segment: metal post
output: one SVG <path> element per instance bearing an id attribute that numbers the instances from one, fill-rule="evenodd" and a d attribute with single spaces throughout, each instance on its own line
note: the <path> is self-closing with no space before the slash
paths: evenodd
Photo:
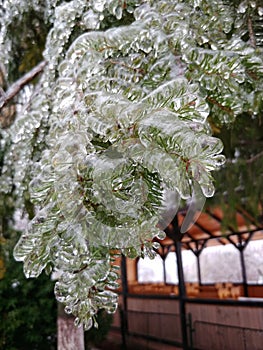
<path id="1" fill-rule="evenodd" d="M 188 350 L 187 324 L 186 316 L 185 299 L 186 298 L 185 285 L 182 258 L 181 247 L 181 243 L 182 233 L 181 233 L 178 221 L 178 217 L 176 214 L 172 221 L 167 227 L 165 231 L 168 237 L 172 239 L 175 245 L 175 249 L 177 260 L 178 279 L 179 289 L 179 304 L 180 318 L 183 350 Z"/>
<path id="2" fill-rule="evenodd" d="M 240 255 L 240 259 L 242 272 L 242 276 L 244 292 L 244 296 L 247 297 L 249 296 L 248 293 L 247 276 L 245 263 L 244 254 L 244 250 L 243 246 L 240 246 L 239 249 Z"/>
<path id="3" fill-rule="evenodd" d="M 200 252 L 196 254 L 195 253 L 197 260 L 197 269 L 198 279 L 199 287 L 202 283 L 201 279 L 201 275 L 200 260 Z"/>
<path id="4" fill-rule="evenodd" d="M 188 319 L 189 335 L 189 349 L 193 350 L 191 349 L 193 349 L 193 334 L 195 330 L 193 327 L 192 320 L 192 314 L 190 313 L 188 313 Z"/>
<path id="5" fill-rule="evenodd" d="M 178 239 L 175 242 L 176 251 L 177 263 L 178 274 L 179 286 L 179 307 L 180 311 L 182 339 L 183 345 L 183 349 L 186 350 L 188 349 L 187 325 L 186 315 L 185 300 L 186 293 L 185 288 L 182 259 L 181 248 L 181 243 Z"/>
<path id="6" fill-rule="evenodd" d="M 251 239 L 251 238 L 254 233 L 255 232 L 250 232 L 249 235 L 248 239 L 244 240 L 243 241 L 242 235 L 238 235 L 238 241 L 237 243 L 233 241 L 233 239 L 229 236 L 228 238 L 229 242 L 233 244 L 235 248 L 239 249 L 241 266 L 242 276 L 242 281 L 244 292 L 244 296 L 247 297 L 249 296 L 248 290 L 247 277 L 246 267 L 245 263 L 244 254 L 244 250 Z"/>
<path id="7" fill-rule="evenodd" d="M 163 281 L 164 279 L 164 284 L 166 284 L 167 277 L 166 274 L 166 269 L 165 260 L 166 259 L 162 258 L 163 268 L 163 278 L 164 276 Z"/>
<path id="8" fill-rule="evenodd" d="M 121 257 L 121 271 L 122 291 L 122 295 L 123 305 L 121 309 L 121 324 L 122 344 L 122 349 L 126 349 L 127 346 L 126 341 L 126 337 L 128 329 L 128 325 L 127 308 L 127 296 L 128 292 L 127 273 L 127 269 L 126 258 L 123 254 Z"/>

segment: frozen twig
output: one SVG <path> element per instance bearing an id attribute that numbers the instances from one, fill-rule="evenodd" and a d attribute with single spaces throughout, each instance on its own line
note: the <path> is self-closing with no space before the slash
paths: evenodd
<path id="1" fill-rule="evenodd" d="M 30 71 L 23 76 L 13 84 L 10 87 L 6 92 L 2 91 L 0 98 L 0 110 L 11 100 L 16 96 L 23 87 L 24 86 L 31 81 L 39 74 L 41 73 L 46 65 L 46 61 L 42 61 Z"/>

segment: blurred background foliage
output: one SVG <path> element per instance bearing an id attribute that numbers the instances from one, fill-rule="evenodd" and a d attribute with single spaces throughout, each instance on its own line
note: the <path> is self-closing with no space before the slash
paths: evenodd
<path id="1" fill-rule="evenodd" d="M 1 319 L 0 326 L 0 350 L 25 350 L 29 349 L 36 350 L 56 349 L 56 331 L 57 308 L 53 290 L 54 284 L 47 275 L 42 274 L 38 280 L 34 279 L 26 279 L 23 272 L 23 266 L 15 261 L 12 254 L 13 248 L 18 238 L 18 233 L 12 232 L 8 232 L 8 238 L 0 237 L 0 315 Z"/>
<path id="2" fill-rule="evenodd" d="M 214 173 L 216 191 L 215 196 L 207 201 L 207 205 L 220 205 L 224 210 L 224 220 L 225 226 L 230 223 L 234 223 L 234 218 L 235 210 L 242 208 L 252 215 L 258 224 L 263 224 L 263 119 L 263 115 L 252 118 L 246 114 L 242 114 L 230 127 L 223 126 L 216 132 L 216 136 L 220 138 L 224 144 L 224 153 L 227 160 L 221 171 Z"/>

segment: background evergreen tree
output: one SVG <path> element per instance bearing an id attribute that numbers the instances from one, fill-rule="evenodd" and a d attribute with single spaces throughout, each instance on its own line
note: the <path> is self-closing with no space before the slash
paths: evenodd
<path id="1" fill-rule="evenodd" d="M 37 350 L 56 349 L 56 327 L 57 309 L 53 291 L 54 285 L 51 281 L 49 276 L 42 274 L 38 280 L 32 279 L 27 280 L 24 275 L 22 266 L 15 261 L 13 257 L 13 249 L 19 235 L 13 232 L 8 238 L 6 231 L 6 237 L 1 236 L 0 247 L 0 261 L 2 268 L 2 273 L 0 272 L 0 313 L 1 317 L 0 328 L 0 350 L 20 350 L 33 349 Z"/>

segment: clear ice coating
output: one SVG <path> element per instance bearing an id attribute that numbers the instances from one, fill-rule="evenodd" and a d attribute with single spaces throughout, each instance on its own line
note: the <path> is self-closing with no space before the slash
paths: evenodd
<path id="1" fill-rule="evenodd" d="M 211 136 L 208 118 L 214 116 L 225 123 L 231 121 L 243 111 L 257 113 L 255 101 L 262 99 L 262 89 L 253 74 L 263 74 L 262 54 L 236 34 L 235 30 L 242 29 L 242 38 L 246 37 L 247 20 L 246 13 L 252 9 L 262 16 L 262 7 L 257 8 L 248 0 L 241 3 L 237 12 L 227 2 L 198 0 L 194 1 L 95 0 L 49 1 L 3 0 L 0 9 L 0 60 L 7 71 L 14 54 L 12 50 L 12 33 L 8 31 L 11 23 L 23 21 L 23 15 L 31 10 L 41 14 L 50 29 L 43 54 L 47 65 L 38 82 L 32 89 L 29 106 L 20 109 L 15 121 L 9 129 L 1 131 L 1 147 L 8 145 L 0 178 L 1 192 L 8 193 L 14 189 L 18 207 L 25 209 L 24 198 L 28 198 L 35 206 L 35 216 L 21 237 L 14 251 L 15 259 L 24 262 L 24 270 L 27 277 L 36 277 L 44 270 L 55 270 L 60 272 L 55 288 L 56 299 L 65 304 L 65 311 L 76 316 L 75 324 L 89 329 L 94 324 L 97 310 L 103 308 L 112 314 L 117 308 L 117 295 L 113 290 L 117 288 L 119 275 L 114 262 L 115 255 L 124 254 L 131 257 L 148 255 L 152 257 L 156 248 L 151 242 L 154 237 L 163 238 L 163 231 L 178 209 L 181 198 L 190 199 L 194 191 L 198 194 L 198 205 L 215 193 L 211 172 L 220 168 L 224 162 L 221 140 Z"/>

